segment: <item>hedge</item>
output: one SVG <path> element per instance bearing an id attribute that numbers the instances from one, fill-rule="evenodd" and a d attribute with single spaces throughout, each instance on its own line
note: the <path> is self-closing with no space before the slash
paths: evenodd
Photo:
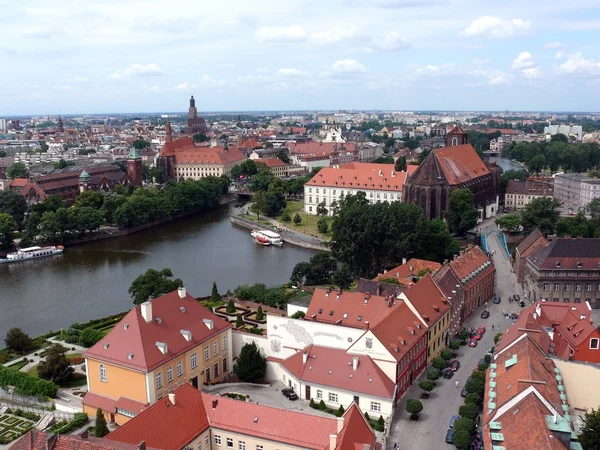
<path id="1" fill-rule="evenodd" d="M 8 388 L 8 386 L 14 386 L 17 393 L 22 395 L 31 396 L 55 397 L 58 389 L 57 385 L 49 381 L 38 378 L 32 377 L 25 373 L 13 370 L 0 366 L 0 387 L 4 388 Z"/>
<path id="2" fill-rule="evenodd" d="M 54 425 L 50 430 L 50 434 L 66 434 L 70 433 L 86 424 L 90 420 L 86 413 L 75 413 L 74 418 L 70 421 L 66 421 L 64 420 Z"/>

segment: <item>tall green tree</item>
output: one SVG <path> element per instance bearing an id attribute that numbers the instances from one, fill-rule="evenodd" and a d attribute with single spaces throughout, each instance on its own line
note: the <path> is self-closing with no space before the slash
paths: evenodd
<path id="1" fill-rule="evenodd" d="M 258 219 L 260 218 L 260 214 L 264 214 L 267 209 L 267 200 L 265 192 L 261 191 L 254 192 L 252 199 L 252 203 L 249 208 L 252 212 L 256 214 Z"/>
<path id="2" fill-rule="evenodd" d="M 93 231 L 98 229 L 102 225 L 103 221 L 102 215 L 99 209 L 97 209 L 91 206 L 84 206 L 82 207 L 76 208 L 76 214 L 77 228 L 79 232 L 83 234 L 87 231 Z"/>
<path id="3" fill-rule="evenodd" d="M 537 227 L 544 234 L 554 234 L 560 215 L 558 208 L 559 208 L 560 204 L 556 199 L 549 197 L 541 197 L 533 200 L 525 206 L 521 214 L 522 219 L 522 223 L 525 233 L 527 233 Z"/>
<path id="4" fill-rule="evenodd" d="M 473 194 L 470 190 L 465 188 L 452 191 L 449 202 L 450 210 L 446 213 L 446 217 L 451 230 L 459 235 L 463 235 L 469 230 L 475 227 L 477 223 L 478 213 L 476 208 Z"/>
<path id="5" fill-rule="evenodd" d="M 106 420 L 103 413 L 102 409 L 98 408 L 96 412 L 96 417 L 94 431 L 94 435 L 99 438 L 101 438 L 109 434 L 109 429 L 108 429 Z"/>
<path id="6" fill-rule="evenodd" d="M 339 288 L 343 289 L 347 289 L 351 286 L 353 279 L 352 274 L 348 266 L 344 264 L 333 274 L 333 281 Z"/>
<path id="7" fill-rule="evenodd" d="M 320 252 L 311 257 L 309 262 L 301 262 L 297 263 L 292 272 L 291 281 L 301 283 L 308 285 L 314 285 L 323 284 L 329 282 L 336 271 L 337 267 L 337 264 L 334 258 L 332 258 L 330 254 L 325 252 Z"/>
<path id="8" fill-rule="evenodd" d="M 446 225 L 442 219 L 433 219 L 428 223 L 427 230 L 427 234 L 426 238 L 422 244 L 422 250 L 415 256 L 419 256 L 424 259 L 433 261 L 442 262 L 446 259 L 450 259 L 460 251 L 460 245 L 458 241 L 451 236 Z"/>
<path id="9" fill-rule="evenodd" d="M 150 143 L 144 139 L 142 138 L 138 138 L 137 140 L 133 142 L 133 147 L 137 149 L 138 150 L 142 150 L 148 147 L 150 147 Z"/>
<path id="10" fill-rule="evenodd" d="M 55 343 L 46 350 L 46 355 L 45 360 L 39 363 L 37 367 L 38 375 L 39 377 L 55 383 L 60 383 L 67 380 L 72 376 L 74 369 L 70 366 L 66 356 L 67 349 L 60 344 Z"/>
<path id="11" fill-rule="evenodd" d="M 264 379 L 266 374 L 267 364 L 266 358 L 261 353 L 255 342 L 251 342 L 244 345 L 241 350 L 240 354 L 233 370 L 240 380 L 248 382 L 253 382 Z"/>
<path id="12" fill-rule="evenodd" d="M 15 220 L 11 215 L 4 213 L 0 213 L 0 248 L 6 249 L 12 246 L 15 235 L 15 231 L 17 230 L 17 224 Z"/>
<path id="13" fill-rule="evenodd" d="M 6 176 L 11 179 L 20 178 L 26 178 L 28 175 L 28 171 L 26 166 L 22 163 L 15 163 L 9 167 L 6 171 Z"/>
<path id="14" fill-rule="evenodd" d="M 96 209 L 100 209 L 103 205 L 104 201 L 104 196 L 102 192 L 93 190 L 89 190 L 81 193 L 77 196 L 75 203 L 75 207 L 91 207 Z"/>
<path id="15" fill-rule="evenodd" d="M 522 218 L 520 213 L 510 213 L 496 219 L 495 222 L 498 227 L 503 231 L 509 233 L 514 232 L 519 230 L 521 226 Z"/>
<path id="16" fill-rule="evenodd" d="M 155 298 L 177 289 L 184 284 L 180 278 L 173 279 L 173 273 L 169 268 L 165 268 L 160 271 L 150 268 L 143 274 L 137 277 L 132 283 L 128 291 L 132 298 L 135 305 L 140 304 L 150 299 Z"/>
<path id="17" fill-rule="evenodd" d="M 591 412 L 585 413 L 582 419 L 583 424 L 580 429 L 579 440 L 584 450 L 600 449 L 600 410 L 595 410 L 592 408 Z"/>
<path id="18" fill-rule="evenodd" d="M 322 216 L 324 216 L 328 214 L 328 210 L 326 206 L 326 201 L 324 200 L 317 205 L 316 209 L 317 215 Z"/>
<path id="19" fill-rule="evenodd" d="M 399 172 L 408 170 L 407 169 L 407 163 L 406 158 L 407 157 L 402 156 L 398 157 L 395 163 L 395 170 Z"/>
<path id="20" fill-rule="evenodd" d="M 600 217 L 600 198 L 595 198 L 587 205 L 586 209 L 587 211 L 590 215 L 592 219 L 597 221 Z"/>
<path id="21" fill-rule="evenodd" d="M 27 211 L 27 204 L 25 198 L 17 192 L 8 190 L 4 191 L 0 191 L 0 213 L 5 213 L 11 215 L 15 220 L 18 226 L 21 227 L 24 219 L 25 214 Z"/>
<path id="22" fill-rule="evenodd" d="M 28 334 L 24 332 L 19 328 L 14 327 L 14 328 L 9 329 L 4 340 L 6 347 L 10 350 L 20 354 L 24 354 L 30 351 L 34 346 L 33 341 Z"/>
<path id="23" fill-rule="evenodd" d="M 213 302 L 217 302 L 221 301 L 221 297 L 218 291 L 216 281 L 213 281 L 212 289 L 211 294 L 210 301 Z"/>

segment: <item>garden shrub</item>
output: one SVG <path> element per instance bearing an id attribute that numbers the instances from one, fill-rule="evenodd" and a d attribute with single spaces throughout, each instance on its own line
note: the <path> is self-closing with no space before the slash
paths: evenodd
<path id="1" fill-rule="evenodd" d="M 28 396 L 51 397 L 55 397 L 58 387 L 57 385 L 49 381 L 33 377 L 25 373 L 13 370 L 0 366 L 0 386 L 6 388 L 9 386 L 14 386 L 17 393 Z"/>

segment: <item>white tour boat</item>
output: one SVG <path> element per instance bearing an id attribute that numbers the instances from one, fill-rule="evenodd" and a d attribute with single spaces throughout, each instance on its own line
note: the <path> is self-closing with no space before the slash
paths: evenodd
<path id="1" fill-rule="evenodd" d="M 33 259 L 60 254 L 62 254 L 64 249 L 63 246 L 53 246 L 41 247 L 37 246 L 17 249 L 17 252 L 9 253 L 6 258 L 0 258 L 0 263 L 6 263 L 23 261 Z"/>
<path id="2" fill-rule="evenodd" d="M 262 244 L 266 242 L 272 245 L 281 246 L 283 245 L 283 240 L 280 235 L 274 232 L 267 230 L 252 230 L 251 235 L 257 242 Z"/>

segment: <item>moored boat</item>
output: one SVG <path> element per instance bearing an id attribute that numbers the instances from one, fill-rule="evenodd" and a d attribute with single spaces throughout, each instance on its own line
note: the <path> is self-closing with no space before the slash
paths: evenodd
<path id="1" fill-rule="evenodd" d="M 34 259 L 62 254 L 64 249 L 63 246 L 51 246 L 41 247 L 37 246 L 25 248 L 18 248 L 16 252 L 10 253 L 4 258 L 0 258 L 0 263 L 7 263 L 24 261 Z"/>
<path id="2" fill-rule="evenodd" d="M 283 240 L 280 235 L 276 233 L 269 230 L 251 230 L 251 236 L 256 240 L 261 239 L 261 243 L 266 240 L 269 244 L 279 246 L 283 246 Z"/>
<path id="3" fill-rule="evenodd" d="M 271 244 L 268 238 L 258 235 L 257 235 L 255 239 L 255 242 L 261 245 L 267 246 Z"/>

